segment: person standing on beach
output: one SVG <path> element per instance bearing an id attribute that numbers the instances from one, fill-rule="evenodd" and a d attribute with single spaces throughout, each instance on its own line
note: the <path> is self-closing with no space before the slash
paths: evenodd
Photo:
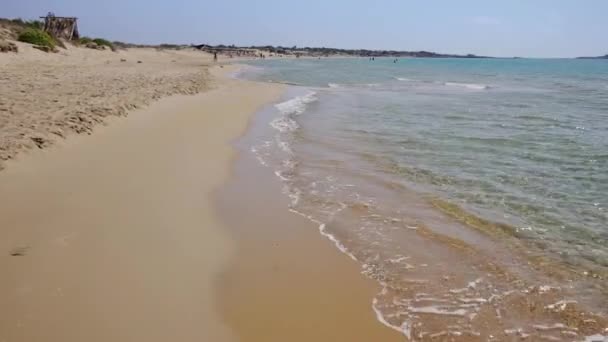
<path id="1" fill-rule="evenodd" d="M 217 56 L 217 52 L 214 52 L 214 62 L 217 62 L 218 58 Z"/>

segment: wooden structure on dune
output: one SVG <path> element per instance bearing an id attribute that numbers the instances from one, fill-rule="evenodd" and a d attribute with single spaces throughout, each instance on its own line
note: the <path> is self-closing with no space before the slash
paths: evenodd
<path id="1" fill-rule="evenodd" d="M 44 31 L 48 33 L 53 37 L 68 40 L 75 40 L 80 38 L 77 25 L 77 17 L 56 17 L 53 13 L 49 12 L 46 17 L 39 17 L 44 20 Z"/>

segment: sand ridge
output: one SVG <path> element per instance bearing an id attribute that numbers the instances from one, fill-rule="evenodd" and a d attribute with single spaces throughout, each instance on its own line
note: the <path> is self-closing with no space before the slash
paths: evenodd
<path id="1" fill-rule="evenodd" d="M 194 49 L 178 50 L 158 50 L 150 48 L 137 48 L 113 52 L 109 50 L 102 51 L 70 46 L 55 54 L 42 52 L 27 44 L 17 42 L 20 53 L 0 53 L 0 123 L 0 170 L 6 161 L 15 158 L 20 151 L 47 147 L 73 133 L 90 133 L 97 124 L 105 122 L 109 117 L 126 115 L 128 111 L 148 104 L 163 97 L 178 94 L 194 94 L 210 89 L 208 66 L 213 63 L 212 56 Z"/>

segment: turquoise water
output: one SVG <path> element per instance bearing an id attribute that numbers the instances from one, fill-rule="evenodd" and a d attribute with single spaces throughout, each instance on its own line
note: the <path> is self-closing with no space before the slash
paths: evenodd
<path id="1" fill-rule="evenodd" d="M 251 148 L 263 164 L 272 168 L 284 183 L 292 210 L 318 223 L 321 233 L 331 239 L 342 251 L 361 263 L 365 274 L 381 282 L 384 290 L 374 298 L 374 307 L 382 322 L 405 333 L 428 337 L 452 326 L 454 335 L 485 340 L 495 333 L 489 327 L 541 336 L 541 326 L 568 321 L 554 312 L 546 317 L 527 309 L 517 313 L 515 303 L 536 303 L 536 307 L 555 308 L 552 303 L 573 298 L 603 313 L 608 306 L 605 277 L 608 273 L 608 62 L 601 60 L 454 59 L 384 59 L 336 59 L 270 60 L 253 62 L 243 77 L 291 84 L 284 100 L 275 106 L 278 115 L 269 123 L 272 133 Z M 462 216 L 497 223 L 510 234 L 487 237 L 478 234 Z M 478 252 L 466 254 L 428 238 L 422 227 L 462 241 Z M 564 265 L 573 272 L 558 278 L 547 277 L 549 265 Z M 432 203 L 449 203 L 459 209 L 456 221 Z M 552 260 L 543 272 L 528 261 L 540 257 Z M 552 337 L 571 341 L 572 330 L 554 329 Z M 488 271 L 488 263 L 506 268 L 511 276 Z M 512 250 L 511 238 L 526 248 Z M 427 315 L 441 316 L 440 323 L 428 319 Z M 587 329 L 589 335 L 600 330 Z"/>
<path id="2" fill-rule="evenodd" d="M 437 194 L 487 218 L 511 224 L 525 237 L 541 240 L 544 247 L 562 255 L 569 262 L 577 263 L 578 257 L 608 268 L 608 65 L 607 61 L 500 59 L 469 60 L 459 59 L 403 59 L 398 61 L 357 59 L 335 60 L 326 59 L 299 61 L 270 61 L 254 64 L 265 68 L 254 76 L 258 79 L 288 82 L 321 89 L 315 89 L 320 100 L 308 116 L 299 116 L 300 120 L 313 120 L 315 139 L 339 140 L 350 153 L 374 158 L 376 162 L 402 178 L 403 183 L 425 193 Z"/>

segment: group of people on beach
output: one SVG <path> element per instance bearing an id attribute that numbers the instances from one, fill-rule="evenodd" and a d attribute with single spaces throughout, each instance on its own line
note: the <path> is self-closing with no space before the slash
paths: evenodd
<path id="1" fill-rule="evenodd" d="M 369 61 L 375 61 L 375 57 L 369 57 Z M 395 59 L 394 58 L 393 63 L 397 63 L 399 59 Z"/>
<path id="2" fill-rule="evenodd" d="M 217 62 L 218 60 L 218 53 L 217 51 L 213 51 L 213 58 L 214 62 Z M 267 57 L 262 53 L 258 53 L 260 54 L 254 54 L 253 56 L 257 58 L 258 56 L 260 59 L 264 59 Z M 249 53 L 242 53 L 238 51 L 236 53 L 237 56 L 251 56 L 251 54 Z M 233 54 L 232 53 L 228 53 L 227 55 L 229 58 L 233 58 Z"/>

